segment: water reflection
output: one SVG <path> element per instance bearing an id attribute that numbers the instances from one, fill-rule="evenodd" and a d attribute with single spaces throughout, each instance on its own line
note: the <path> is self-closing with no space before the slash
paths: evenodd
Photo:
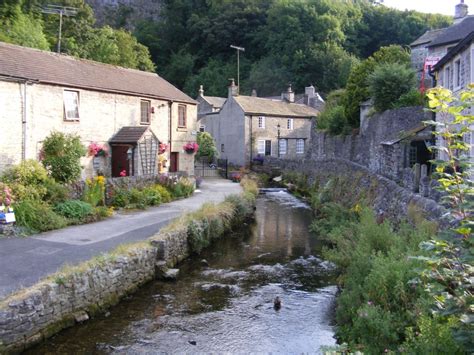
<path id="1" fill-rule="evenodd" d="M 181 265 L 182 277 L 175 283 L 153 282 L 111 310 L 109 315 L 100 317 L 83 325 L 68 330 L 51 339 L 48 343 L 31 350 L 30 354 L 63 353 L 88 354 L 121 353 L 127 354 L 164 352 L 168 353 L 219 352 L 235 353 L 240 352 L 277 352 L 286 353 L 317 352 L 320 346 L 334 344 L 331 322 L 331 311 L 336 289 L 333 283 L 330 265 L 317 257 L 318 242 L 307 233 L 312 213 L 307 206 L 285 192 L 270 192 L 257 200 L 256 224 L 246 229 L 243 236 L 231 236 L 219 241 L 202 255 Z M 273 300 L 277 295 L 282 299 L 282 308 L 278 311 L 273 310 Z"/>

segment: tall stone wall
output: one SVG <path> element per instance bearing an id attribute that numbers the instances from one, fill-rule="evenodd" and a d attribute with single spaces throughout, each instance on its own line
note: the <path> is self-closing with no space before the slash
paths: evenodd
<path id="1" fill-rule="evenodd" d="M 403 142 L 391 145 L 385 145 L 381 143 L 400 138 L 401 134 L 421 125 L 423 121 L 431 119 L 430 114 L 424 112 L 421 107 L 410 107 L 393 110 L 370 116 L 364 112 L 361 116 L 361 126 L 359 134 L 340 136 L 332 136 L 324 131 L 313 130 L 309 151 L 307 157 L 312 160 L 316 161 L 330 159 L 341 159 L 353 162 L 366 167 L 372 172 L 389 178 L 395 181 L 400 181 L 403 175 L 403 171 L 407 166 L 405 150 L 406 146 Z"/>

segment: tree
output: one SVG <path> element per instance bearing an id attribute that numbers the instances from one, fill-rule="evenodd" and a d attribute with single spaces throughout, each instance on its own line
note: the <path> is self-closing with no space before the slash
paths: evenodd
<path id="1" fill-rule="evenodd" d="M 210 133 L 206 132 L 199 132 L 197 138 L 197 142 L 199 146 L 199 149 L 195 157 L 198 159 L 204 157 L 206 157 L 211 161 L 218 156 L 218 152 L 216 148 L 214 139 L 213 138 Z"/>
<path id="2" fill-rule="evenodd" d="M 81 171 L 80 158 L 86 155 L 87 150 L 82 144 L 79 136 L 71 134 L 65 134 L 61 132 L 52 132 L 50 136 L 46 137 L 43 143 L 42 154 L 42 163 L 56 181 L 66 183 L 74 181 L 80 176 Z"/>
<path id="3" fill-rule="evenodd" d="M 414 71 L 403 64 L 395 63 L 382 63 L 375 67 L 374 71 L 368 76 L 368 90 L 374 102 L 374 107 L 377 111 L 381 112 L 392 108 L 397 101 L 402 95 L 406 94 L 416 87 L 416 75 Z"/>

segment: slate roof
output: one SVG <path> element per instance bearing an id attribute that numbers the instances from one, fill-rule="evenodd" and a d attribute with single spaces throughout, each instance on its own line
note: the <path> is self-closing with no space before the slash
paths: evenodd
<path id="1" fill-rule="evenodd" d="M 240 105 L 246 114 L 264 115 L 268 115 L 290 117 L 314 117 L 318 115 L 319 111 L 311 107 L 301 104 L 289 103 L 282 101 L 278 101 L 250 96 L 234 96 L 235 101 Z"/>
<path id="2" fill-rule="evenodd" d="M 13 45 L 0 42 L 0 76 L 5 76 L 17 79 L 26 79 L 42 83 L 124 94 L 152 98 L 165 99 L 194 104 L 197 104 L 193 99 L 156 74 L 142 71 L 115 66 L 77 58 L 61 54 Z"/>
<path id="3" fill-rule="evenodd" d="M 215 108 L 222 108 L 222 107 L 226 100 L 226 98 L 220 97 L 206 96 L 202 96 L 202 98 Z"/>
<path id="4" fill-rule="evenodd" d="M 427 31 L 413 42 L 409 46 L 414 47 L 423 44 L 428 44 L 431 42 L 445 30 L 447 28 L 443 28 L 441 29 L 429 30 Z"/>
<path id="5" fill-rule="evenodd" d="M 468 46 L 473 42 L 474 38 L 474 31 L 468 35 L 459 43 L 453 48 L 443 57 L 432 67 L 432 72 L 438 71 L 441 68 L 462 50 L 467 46 Z"/>
<path id="6" fill-rule="evenodd" d="M 134 144 L 138 142 L 150 126 L 125 126 L 120 129 L 109 141 L 109 143 L 121 143 Z"/>
<path id="7" fill-rule="evenodd" d="M 474 30 L 474 16 L 470 15 L 470 16 L 465 17 L 462 21 L 447 28 L 428 45 L 428 47 L 434 47 L 446 44 L 457 42 L 461 40 Z"/>

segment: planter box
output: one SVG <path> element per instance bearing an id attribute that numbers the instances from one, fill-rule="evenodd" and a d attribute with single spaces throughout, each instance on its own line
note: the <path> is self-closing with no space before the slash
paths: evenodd
<path id="1" fill-rule="evenodd" d="M 15 216 L 14 212 L 8 212 L 6 213 L 0 212 L 0 223 L 3 224 L 13 223 L 16 222 Z"/>

